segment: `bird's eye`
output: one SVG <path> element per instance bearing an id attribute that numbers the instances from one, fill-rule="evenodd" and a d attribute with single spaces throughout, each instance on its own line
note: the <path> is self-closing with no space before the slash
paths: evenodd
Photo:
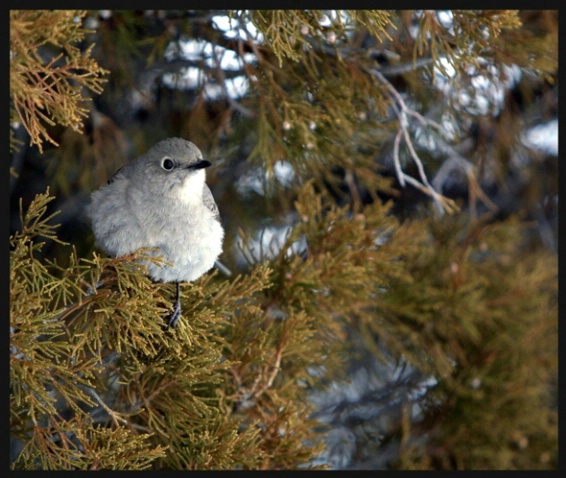
<path id="1" fill-rule="evenodd" d="M 174 162 L 168 157 L 164 157 L 162 160 L 161 165 L 163 169 L 167 171 L 171 171 L 174 167 Z"/>

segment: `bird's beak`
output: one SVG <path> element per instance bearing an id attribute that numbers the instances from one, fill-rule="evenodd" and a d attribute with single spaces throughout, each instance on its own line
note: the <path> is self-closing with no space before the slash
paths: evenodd
<path id="1" fill-rule="evenodd" d="M 211 166 L 211 163 L 209 161 L 205 160 L 199 160 L 198 162 L 194 163 L 187 167 L 187 169 L 197 170 L 209 167 Z"/>

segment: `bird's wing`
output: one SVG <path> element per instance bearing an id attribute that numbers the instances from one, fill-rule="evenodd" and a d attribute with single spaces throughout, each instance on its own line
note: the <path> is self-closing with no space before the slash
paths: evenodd
<path id="1" fill-rule="evenodd" d="M 121 167 L 108 179 L 107 184 L 113 183 L 116 179 L 120 179 L 124 174 L 130 167 L 130 163 L 127 164 Z"/>
<path id="2" fill-rule="evenodd" d="M 219 210 L 217 205 L 208 186 L 205 183 L 203 190 L 203 202 L 206 207 L 212 212 L 215 219 L 219 219 Z"/>

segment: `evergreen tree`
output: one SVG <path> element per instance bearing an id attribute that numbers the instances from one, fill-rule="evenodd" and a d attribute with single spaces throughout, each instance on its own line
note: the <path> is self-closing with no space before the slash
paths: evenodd
<path id="1" fill-rule="evenodd" d="M 557 11 L 469 10 L 429 11 L 328 10 L 187 11 L 10 11 L 11 180 L 10 327 L 10 397 L 11 469 L 113 469 L 557 469 L 557 150 L 542 148 L 535 135 L 557 123 Z M 182 287 L 183 314 L 176 329 L 163 326 L 176 286 L 151 282 L 137 259 L 161 261 L 141 250 L 128 257 L 107 258 L 98 251 L 83 211 L 91 191 L 103 184 L 115 170 L 162 139 L 173 135 L 193 141 L 214 164 L 207 176 L 227 233 L 222 259 L 234 273 L 230 278 L 215 270 Z"/>

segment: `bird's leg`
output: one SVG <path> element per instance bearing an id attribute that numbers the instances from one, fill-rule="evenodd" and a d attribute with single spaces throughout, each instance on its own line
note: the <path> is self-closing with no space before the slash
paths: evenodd
<path id="1" fill-rule="evenodd" d="M 173 308 L 173 312 L 167 317 L 168 321 L 168 325 L 173 328 L 175 328 L 177 324 L 179 318 L 181 314 L 180 289 L 180 283 L 176 281 L 176 299 Z"/>

